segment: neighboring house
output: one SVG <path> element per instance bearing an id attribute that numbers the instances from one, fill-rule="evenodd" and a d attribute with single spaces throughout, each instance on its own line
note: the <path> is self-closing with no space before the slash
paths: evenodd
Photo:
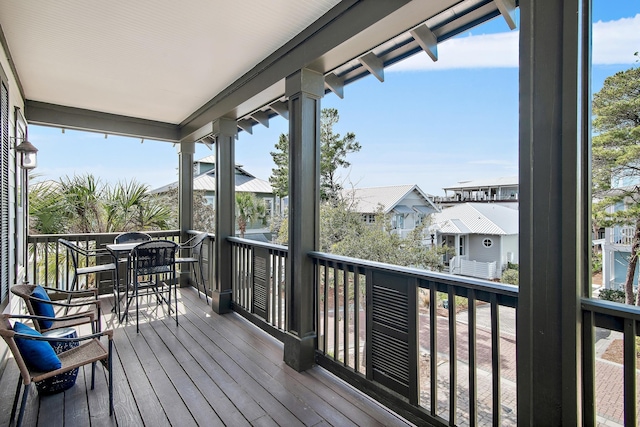
<path id="1" fill-rule="evenodd" d="M 499 278 L 509 262 L 518 264 L 518 247 L 519 243 L 518 234 L 518 211 L 495 203 L 464 203 L 446 209 L 433 215 L 433 221 L 428 230 L 435 235 L 435 241 L 439 244 L 454 248 L 454 254 L 445 256 L 445 264 L 449 264 L 450 273 L 490 279 Z"/>
<path id="2" fill-rule="evenodd" d="M 433 196 L 426 194 L 416 185 L 400 185 L 394 186 L 347 189 L 343 190 L 343 196 L 348 199 L 352 199 L 355 203 L 355 210 L 362 214 L 363 220 L 368 223 L 373 223 L 377 213 L 390 214 L 393 231 L 405 238 L 417 225 L 422 223 L 428 215 L 440 211 L 431 200 Z"/>
<path id="3" fill-rule="evenodd" d="M 626 278 L 629 257 L 631 253 L 635 228 L 633 225 L 618 225 L 604 228 L 604 238 L 594 240 L 594 245 L 601 245 L 602 251 L 602 285 L 608 289 L 623 289 Z M 634 180 L 612 180 L 613 188 L 623 190 L 629 190 L 636 186 Z M 607 212 L 612 214 L 615 212 L 627 210 L 627 206 L 624 202 L 620 202 L 607 208 Z M 637 286 L 639 273 L 638 272 L 639 268 L 636 269 L 633 285 Z"/>
<path id="4" fill-rule="evenodd" d="M 453 186 L 444 188 L 445 193 L 445 197 L 436 197 L 434 201 L 444 208 L 467 202 L 488 202 L 497 203 L 518 210 L 519 188 L 518 176 L 512 176 L 489 179 L 484 179 L 468 181 L 462 181 Z"/>
<path id="5" fill-rule="evenodd" d="M 267 207 L 267 213 L 270 217 L 274 206 L 275 197 L 270 183 L 255 177 L 242 168 L 241 165 L 235 165 L 235 191 L 253 193 L 260 199 L 262 199 Z M 194 162 L 194 174 L 193 191 L 204 191 L 204 195 L 207 204 L 213 205 L 215 201 L 215 190 L 216 186 L 215 167 L 215 156 L 211 155 Z M 177 181 L 152 190 L 148 193 L 155 194 L 160 194 L 178 188 L 178 183 Z M 254 232 L 265 227 L 259 224 L 249 224 L 248 229 L 252 229 Z"/>

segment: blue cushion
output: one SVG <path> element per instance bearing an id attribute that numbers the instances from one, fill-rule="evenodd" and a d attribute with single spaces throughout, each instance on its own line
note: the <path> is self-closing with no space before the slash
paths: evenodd
<path id="1" fill-rule="evenodd" d="M 34 311 L 36 315 L 50 317 L 55 317 L 54 309 L 52 304 L 44 303 L 32 300 L 31 301 Z M 32 296 L 43 300 L 50 301 L 50 298 L 47 293 L 45 289 L 41 286 L 37 285 L 32 292 Z M 40 328 L 47 329 L 53 327 L 53 321 L 47 320 L 38 320 Z"/>
<path id="2" fill-rule="evenodd" d="M 26 364 L 33 369 L 44 372 L 50 371 L 61 368 L 62 365 L 52 346 L 46 341 L 39 341 L 15 337 L 16 344 Z M 42 336 L 38 331 L 20 322 L 16 322 L 13 328 L 14 332 L 34 336 Z"/>

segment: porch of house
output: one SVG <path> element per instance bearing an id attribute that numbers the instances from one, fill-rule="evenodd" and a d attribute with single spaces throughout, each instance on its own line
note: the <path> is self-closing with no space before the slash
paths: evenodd
<path id="1" fill-rule="evenodd" d="M 90 390 L 90 368 L 81 369 L 75 385 L 65 392 L 39 397 L 33 389 L 27 403 L 23 426 L 90 426 L 112 425 L 125 426 L 258 425 L 262 426 L 331 425 L 405 426 L 412 425 L 319 367 L 299 373 L 283 363 L 283 344 L 234 313 L 217 315 L 191 286 L 179 290 L 179 326 L 162 310 L 143 310 L 139 334 L 135 329 L 135 321 L 119 324 L 110 312 L 111 298 L 103 298 L 103 328 L 114 328 L 114 416 L 109 418 L 106 373 L 100 366 L 96 370 L 95 390 Z M 11 359 L 0 381 L 0 425 L 8 425 L 18 373 L 16 363 Z"/>

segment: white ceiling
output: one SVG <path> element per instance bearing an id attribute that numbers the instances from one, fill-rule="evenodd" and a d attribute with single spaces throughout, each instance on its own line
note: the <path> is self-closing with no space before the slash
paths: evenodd
<path id="1" fill-rule="evenodd" d="M 21 0 L 0 2 L 0 24 L 6 38 L 27 99 L 171 123 L 179 123 L 230 84 L 337 4 L 340 0 L 244 0 L 240 1 L 184 0 L 143 1 L 120 0 L 98 1 L 74 0 Z"/>

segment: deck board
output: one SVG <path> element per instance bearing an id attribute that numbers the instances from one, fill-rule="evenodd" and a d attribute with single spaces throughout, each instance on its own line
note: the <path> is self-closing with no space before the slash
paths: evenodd
<path id="1" fill-rule="evenodd" d="M 32 392 L 27 403 L 24 426 L 137 426 L 146 425 L 159 426 L 222 425 L 245 426 L 405 426 L 409 424 L 318 367 L 299 373 L 283 363 L 283 345 L 236 314 L 216 315 L 191 287 L 179 291 L 179 326 L 163 309 L 141 310 L 140 332 L 136 333 L 134 316 L 125 324 L 119 325 L 110 311 L 110 300 L 104 299 L 104 326 L 114 329 L 114 390 L 115 412 L 113 417 L 108 417 L 108 396 L 106 372 L 97 365 L 95 390 L 90 390 L 91 374 L 90 365 L 80 370 L 76 385 L 63 393 L 39 398 L 36 392 Z M 15 363 L 11 359 L 0 382 L 0 425 L 7 425 L 18 373 Z"/>

